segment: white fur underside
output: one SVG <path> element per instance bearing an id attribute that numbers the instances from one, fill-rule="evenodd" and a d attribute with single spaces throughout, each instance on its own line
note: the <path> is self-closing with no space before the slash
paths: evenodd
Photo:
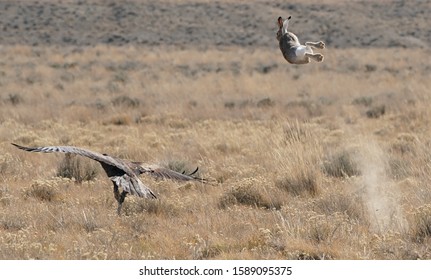
<path id="1" fill-rule="evenodd" d="M 310 53 L 312 54 L 313 52 L 311 48 L 307 46 L 301 45 L 297 47 L 295 51 L 296 56 L 300 58 L 304 57 L 306 53 Z"/>

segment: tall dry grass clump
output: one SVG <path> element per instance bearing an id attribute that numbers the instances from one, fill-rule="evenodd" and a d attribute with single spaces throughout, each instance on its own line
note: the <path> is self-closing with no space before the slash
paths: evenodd
<path id="1" fill-rule="evenodd" d="M 234 205 L 242 205 L 260 208 L 271 209 L 280 209 L 282 204 L 281 199 L 275 196 L 272 189 L 267 185 L 267 181 L 263 179 L 260 180 L 251 178 L 247 178 L 237 183 L 228 191 L 224 193 L 219 202 L 219 206 L 221 209 L 225 209 Z"/>
<path id="2" fill-rule="evenodd" d="M 89 181 L 93 180 L 98 176 L 99 170 L 96 163 L 91 162 L 74 155 L 66 154 L 63 160 L 59 164 L 57 169 L 56 176 L 73 179 L 78 183 L 82 183 L 84 181 Z"/>
<path id="3" fill-rule="evenodd" d="M 412 237 L 414 241 L 421 243 L 427 244 L 428 241 L 431 240 L 431 204 L 427 204 L 417 208 L 412 214 L 412 218 L 411 225 L 412 223 L 411 231 Z"/>
<path id="4" fill-rule="evenodd" d="M 300 172 L 296 174 L 290 174 L 277 180 L 276 180 L 275 184 L 278 188 L 283 190 L 295 196 L 303 194 L 307 194 L 311 196 L 314 196 L 318 194 L 317 176 L 316 173 L 307 171 L 308 172 Z"/>
<path id="5" fill-rule="evenodd" d="M 30 198 L 35 198 L 39 200 L 44 201 L 50 202 L 56 200 L 60 197 L 60 193 L 56 187 L 49 184 L 35 182 L 30 188 L 26 189 L 24 193 L 26 197 Z"/>
<path id="6" fill-rule="evenodd" d="M 274 169 L 278 172 L 275 182 L 275 186 L 280 189 L 285 191 L 289 194 L 295 196 L 301 195 L 316 196 L 320 190 L 320 182 L 322 174 L 320 173 L 321 149 L 320 145 L 316 140 L 317 135 L 313 124 L 302 124 L 295 122 L 284 125 L 281 138 L 273 139 L 277 142 L 272 150 L 275 165 Z"/>
<path id="7" fill-rule="evenodd" d="M 344 147 L 340 148 L 332 149 L 328 151 L 323 163 L 323 169 L 326 174 L 330 176 L 342 178 L 345 177 L 357 176 L 361 175 L 360 170 L 357 165 L 356 156 L 358 152 L 357 147 L 351 147 L 349 148 Z"/>
<path id="8" fill-rule="evenodd" d="M 343 213 L 347 215 L 351 219 L 362 223 L 366 226 L 369 222 L 368 219 L 368 215 L 362 201 L 361 196 L 357 193 L 347 192 L 342 188 L 346 186 L 342 186 L 340 187 L 336 187 L 329 190 L 311 202 L 310 208 L 316 212 L 325 215 L 331 215 L 335 213 Z"/>

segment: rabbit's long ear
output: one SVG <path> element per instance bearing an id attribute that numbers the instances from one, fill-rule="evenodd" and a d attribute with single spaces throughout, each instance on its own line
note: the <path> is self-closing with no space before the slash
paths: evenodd
<path id="1" fill-rule="evenodd" d="M 279 28 L 282 28 L 283 26 L 283 20 L 281 16 L 280 16 L 277 21 Z"/>
<path id="2" fill-rule="evenodd" d="M 287 28 L 288 28 L 289 21 L 291 18 L 291 16 L 290 16 L 285 20 L 284 21 L 282 24 L 282 27 L 285 32 L 287 32 Z"/>

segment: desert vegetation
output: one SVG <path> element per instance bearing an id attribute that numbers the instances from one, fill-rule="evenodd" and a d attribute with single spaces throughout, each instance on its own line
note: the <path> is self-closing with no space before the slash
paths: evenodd
<path id="1" fill-rule="evenodd" d="M 320 5 L 311 0 L 288 7 L 256 1 L 262 12 L 257 15 L 259 21 L 268 12 L 268 44 L 247 37 L 235 44 L 227 27 L 223 34 L 226 44 L 210 44 L 212 38 L 196 37 L 188 45 L 178 34 L 170 38 L 174 45 L 162 41 L 152 44 L 155 37 L 148 36 L 147 42 L 123 41 L 91 42 L 92 28 L 82 38 L 83 42 L 44 42 L 19 40 L 19 34 L 33 34 L 17 23 L 19 32 L 0 45 L 0 259 L 429 259 L 431 240 L 431 159 L 430 66 L 426 59 L 429 55 L 429 39 L 419 30 L 411 49 L 377 42 L 341 39 L 334 43 L 339 34 L 327 34 L 324 63 L 295 66 L 286 63 L 280 53 L 275 36 L 277 15 L 308 10 L 302 6 L 321 7 L 322 19 L 330 28 L 335 20 L 337 29 L 344 28 L 342 12 L 328 19 L 326 15 L 344 5 L 356 5 L 356 14 L 367 10 L 362 2 L 324 1 Z M 11 142 L 29 146 L 50 145 L 74 145 L 132 160 L 158 163 L 179 171 L 192 171 L 199 165 L 199 175 L 212 180 L 212 184 L 193 182 L 179 183 L 142 177 L 160 199 L 148 200 L 131 197 L 124 203 L 122 217 L 117 217 L 111 184 L 98 164 L 87 159 L 54 154 L 43 155 L 23 152 L 12 146 Z M 178 4 L 166 0 L 168 8 L 177 5 L 188 25 L 195 6 L 198 12 L 206 6 L 227 15 L 229 5 L 251 6 L 221 0 L 217 5 L 204 1 L 182 1 Z M 106 1 L 88 1 L 90 18 L 99 9 L 120 13 L 119 18 L 128 18 L 121 11 L 150 4 L 145 2 L 111 5 Z M 62 5 L 80 15 L 86 6 L 72 1 L 38 1 L 35 8 L 10 5 L 8 9 L 19 14 L 45 5 Z M 373 9 L 382 9 L 382 14 L 417 9 L 395 9 L 404 1 L 395 1 L 390 9 L 374 4 Z M 410 22 L 405 24 L 405 37 L 387 38 L 391 34 L 382 34 L 381 40 L 409 39 Z M 360 28 L 364 23 L 354 15 L 351 29 Z M 382 25 L 391 25 L 393 18 L 378 15 Z M 101 21 L 100 30 L 110 30 L 107 22 Z M 423 22 L 419 14 L 415 19 L 419 26 Z M 298 25 L 308 29 L 316 23 Z M 49 11 L 42 9 L 42 16 L 50 16 Z M 41 24 L 40 18 L 34 17 L 35 25 Z M 156 27 L 165 35 L 164 25 Z M 378 25 L 369 25 L 378 34 Z M 218 23 L 226 25 L 225 17 Z"/>

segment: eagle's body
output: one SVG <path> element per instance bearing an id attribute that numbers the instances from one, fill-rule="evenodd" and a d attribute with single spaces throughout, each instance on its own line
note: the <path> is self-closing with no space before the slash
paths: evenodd
<path id="1" fill-rule="evenodd" d="M 144 174 L 149 174 L 155 177 L 186 181 L 189 180 L 205 180 L 192 176 L 197 170 L 190 174 L 185 174 L 176 172 L 172 170 L 156 166 L 145 166 L 140 162 L 132 162 L 104 154 L 102 154 L 85 149 L 72 146 L 55 146 L 33 147 L 26 147 L 11 143 L 18 148 L 30 152 L 36 152 L 51 153 L 58 152 L 62 153 L 75 154 L 89 158 L 99 162 L 107 175 L 114 185 L 114 195 L 118 203 L 117 213 L 121 213 L 122 204 L 127 194 L 129 194 L 145 198 L 154 199 L 158 198 L 150 188 L 143 184 L 137 175 Z M 119 188 L 123 191 L 120 193 Z"/>

